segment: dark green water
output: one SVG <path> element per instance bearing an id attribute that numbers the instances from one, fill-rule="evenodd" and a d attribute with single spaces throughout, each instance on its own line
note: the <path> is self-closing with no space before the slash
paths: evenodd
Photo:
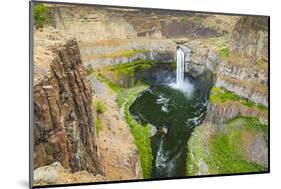
<path id="1" fill-rule="evenodd" d="M 208 95 L 208 90 L 200 85 L 198 81 L 193 81 L 192 85 L 188 84 L 184 91 L 179 90 L 169 86 L 170 85 L 155 85 L 140 93 L 134 103 L 131 105 L 130 110 L 131 115 L 138 121 L 142 123 L 149 123 L 156 127 L 157 131 L 151 139 L 153 156 L 154 157 L 151 178 L 176 177 L 185 176 L 185 171 L 186 155 L 187 151 L 186 147 L 187 141 L 191 134 L 194 127 L 200 124 L 204 118 L 206 111 Z"/>

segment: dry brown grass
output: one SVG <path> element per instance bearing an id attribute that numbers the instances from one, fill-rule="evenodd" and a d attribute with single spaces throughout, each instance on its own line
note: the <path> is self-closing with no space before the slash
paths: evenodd
<path id="1" fill-rule="evenodd" d="M 85 42 L 79 43 L 79 46 L 83 48 L 91 47 L 90 48 L 97 46 L 115 47 L 117 47 L 123 45 L 125 45 L 130 41 L 126 39 L 122 39 L 112 38 L 114 39 L 104 40 L 99 40 L 91 42 Z"/>

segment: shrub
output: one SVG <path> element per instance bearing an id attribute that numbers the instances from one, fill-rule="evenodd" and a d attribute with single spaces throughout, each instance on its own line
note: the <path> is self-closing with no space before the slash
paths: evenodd
<path id="1" fill-rule="evenodd" d="M 97 118 L 96 121 L 96 132 L 98 136 L 100 131 L 101 130 L 103 125 L 102 126 L 102 122 L 101 119 Z"/>
<path id="2" fill-rule="evenodd" d="M 94 72 L 94 71 L 91 65 L 88 65 L 86 69 L 86 72 L 88 76 L 93 74 Z"/>
<path id="3" fill-rule="evenodd" d="M 34 5 L 34 23 L 37 29 L 42 28 L 43 28 L 44 25 L 47 24 L 49 19 L 48 14 L 48 8 L 42 4 L 38 4 Z"/>
<path id="4" fill-rule="evenodd" d="M 222 48 L 219 53 L 220 57 L 223 58 L 230 56 L 229 55 L 229 50 L 226 46 L 226 48 Z"/>
<path id="5" fill-rule="evenodd" d="M 106 111 L 106 107 L 103 101 L 99 100 L 100 101 L 97 101 L 95 105 L 96 105 L 96 112 L 99 113 L 104 113 Z"/>

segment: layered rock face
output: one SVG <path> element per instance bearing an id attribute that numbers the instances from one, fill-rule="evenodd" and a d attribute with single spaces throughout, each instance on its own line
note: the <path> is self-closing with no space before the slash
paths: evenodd
<path id="1" fill-rule="evenodd" d="M 252 108 L 245 106 L 238 102 L 227 102 L 229 103 L 217 104 L 209 104 L 207 116 L 205 122 L 208 122 L 216 124 L 222 124 L 232 119 L 242 115 L 244 116 L 255 117 L 259 118 L 259 122 L 267 124 L 268 122 L 268 112 L 266 111 L 260 111 L 260 110 L 256 108 Z"/>
<path id="2" fill-rule="evenodd" d="M 49 5 L 51 21 L 51 25 L 56 28 L 62 30 L 67 30 L 68 32 L 75 33 L 75 37 L 80 41 L 90 41 L 116 39 L 131 39 L 139 37 L 141 38 L 146 37 L 153 39 L 159 39 L 181 37 L 190 37 L 194 38 L 207 37 L 219 37 L 232 31 L 233 24 L 239 17 L 231 16 L 227 16 L 204 14 L 189 13 L 187 12 L 140 9 L 134 8 L 128 9 L 112 7 L 100 7 L 92 6 L 88 7 L 82 6 L 58 5 Z"/>
<path id="3" fill-rule="evenodd" d="M 219 64 L 220 60 L 220 58 L 217 52 L 205 47 L 206 48 L 204 48 L 193 46 L 190 47 L 193 49 L 190 53 L 191 53 L 191 61 L 189 62 L 186 61 L 185 64 L 185 72 L 195 77 L 202 75 L 203 73 L 207 71 L 216 72 L 217 65 Z"/>
<path id="4" fill-rule="evenodd" d="M 240 80 L 242 80 L 250 82 L 255 82 L 259 84 L 266 85 L 268 82 L 268 71 L 266 67 L 268 65 L 264 62 L 264 66 L 260 64 L 256 66 L 254 61 L 248 58 L 230 57 L 229 58 L 225 58 L 223 62 L 220 64 L 218 72 L 226 76 Z"/>
<path id="5" fill-rule="evenodd" d="M 97 64 L 115 64 L 132 62 L 139 59 L 160 61 L 167 62 L 172 62 L 174 58 L 175 45 L 176 44 L 169 40 L 156 40 L 162 38 L 161 32 L 149 35 L 149 39 L 141 35 L 144 28 L 140 29 L 139 25 L 144 21 L 134 22 L 139 19 L 135 17 L 140 10 L 136 9 L 128 10 L 109 8 L 88 7 L 66 6 L 61 5 L 50 7 L 51 14 L 51 25 L 58 29 L 68 31 L 66 32 L 73 34 L 78 40 L 84 65 L 90 66 L 89 65 L 95 66 Z M 157 21 L 150 23 L 157 28 Z M 143 19 L 145 15 L 140 15 L 139 18 Z"/>
<path id="6" fill-rule="evenodd" d="M 128 9 L 105 7 L 101 8 L 93 6 L 92 7 L 78 6 L 54 5 L 49 6 L 51 20 L 50 24 L 57 29 L 66 31 L 74 35 L 78 41 L 82 57 L 84 64 L 94 66 L 99 63 L 106 64 L 115 64 L 131 62 L 139 59 L 160 61 L 163 62 L 172 62 L 175 58 L 176 43 L 172 39 L 187 38 L 195 39 L 200 38 L 220 37 L 230 33 L 235 22 L 240 17 L 208 15 L 192 13 L 183 13 L 176 11 L 165 11 L 158 10 Z M 203 69 L 202 65 L 197 65 L 196 69 Z M 134 53 L 129 51 L 135 50 Z"/>
<path id="7" fill-rule="evenodd" d="M 268 60 L 268 18 L 266 17 L 252 17 L 248 16 L 250 17 L 245 17 L 239 20 L 237 24 L 235 26 L 232 34 L 230 48 L 232 52 L 237 53 L 243 55 L 241 56 L 253 57 L 257 59 L 261 59 Z"/>
<path id="8" fill-rule="evenodd" d="M 233 29 L 229 38 L 225 39 L 221 37 L 215 38 L 216 42 L 202 38 L 201 39 L 187 40 L 182 40 L 178 39 L 173 41 L 178 43 L 180 42 L 191 50 L 191 61 L 185 61 L 185 71 L 195 77 L 203 74 L 207 70 L 212 72 L 216 75 L 215 86 L 224 88 L 244 98 L 246 98 L 256 103 L 268 106 L 268 85 L 267 87 L 268 79 L 268 47 L 267 18 L 261 17 L 243 17 L 238 20 Z M 220 57 L 219 53 L 222 48 L 227 48 L 228 41 L 230 41 L 229 46 L 230 52 L 224 57 Z"/>
<path id="9" fill-rule="evenodd" d="M 218 87 L 222 87 L 225 88 L 230 91 L 234 92 L 239 95 L 239 96 L 244 97 L 256 103 L 261 104 L 265 106 L 268 106 L 268 99 L 267 86 L 262 85 L 256 82 L 251 82 L 243 81 L 226 76 L 219 76 L 217 80 L 215 85 Z"/>
<path id="10" fill-rule="evenodd" d="M 93 67 L 100 64 L 103 65 L 107 65 L 122 64 L 131 62 L 142 59 L 143 60 L 152 60 L 162 62 L 172 62 L 175 58 L 175 53 L 176 45 L 173 41 L 169 40 L 149 39 L 151 40 L 141 39 L 122 40 L 120 39 L 113 39 L 111 40 L 101 41 L 89 43 L 88 44 L 84 43 L 80 43 L 80 47 L 82 50 L 81 54 L 83 59 L 84 64 L 89 65 Z"/>
<path id="11" fill-rule="evenodd" d="M 103 173 L 100 163 L 99 154 L 97 147 L 94 118 L 92 112 L 92 90 L 86 77 L 85 67 L 82 63 L 79 49 L 76 40 L 64 37 L 67 35 L 60 35 L 56 32 L 45 32 L 35 33 L 35 53 L 34 76 L 34 168 L 50 164 L 57 161 L 61 163 L 64 168 L 70 168 L 72 172 L 86 170 L 94 174 Z"/>
<path id="12" fill-rule="evenodd" d="M 132 25 L 128 23 L 120 13 L 118 15 L 118 10 L 114 11 L 109 8 L 101 8 L 93 6 L 82 6 L 60 5 L 49 5 L 50 16 L 51 20 L 50 23 L 54 28 L 72 33 L 77 40 L 84 42 L 89 42 L 98 40 L 121 39 L 128 39 L 136 37 L 137 33 Z M 111 14 L 115 12 L 117 14 Z"/>
<path id="13" fill-rule="evenodd" d="M 222 87 L 254 102 L 266 106 L 268 106 L 268 58 L 268 37 L 267 18 L 261 17 L 244 17 L 239 20 L 235 26 L 231 37 L 230 48 L 230 56 L 223 58 L 222 62 L 219 66 L 218 71 L 218 78 L 215 85 L 218 87 Z"/>

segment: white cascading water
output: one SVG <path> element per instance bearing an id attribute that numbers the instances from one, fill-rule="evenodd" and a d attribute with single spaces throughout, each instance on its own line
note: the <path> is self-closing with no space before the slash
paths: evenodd
<path id="1" fill-rule="evenodd" d="M 176 61 L 177 65 L 176 72 L 176 83 L 169 84 L 170 87 L 177 89 L 181 91 L 188 97 L 190 97 L 193 91 L 193 84 L 188 80 L 184 80 L 185 64 L 186 63 L 190 63 L 191 61 L 191 49 L 187 48 L 189 47 L 184 47 L 185 49 L 185 53 L 182 49 L 182 47 L 178 47 L 176 53 Z"/>
<path id="2" fill-rule="evenodd" d="M 176 80 L 176 85 L 179 87 L 183 84 L 184 80 L 184 52 L 179 48 L 178 48 L 176 53 L 177 57 L 176 62 L 177 60 L 177 65 Z"/>

